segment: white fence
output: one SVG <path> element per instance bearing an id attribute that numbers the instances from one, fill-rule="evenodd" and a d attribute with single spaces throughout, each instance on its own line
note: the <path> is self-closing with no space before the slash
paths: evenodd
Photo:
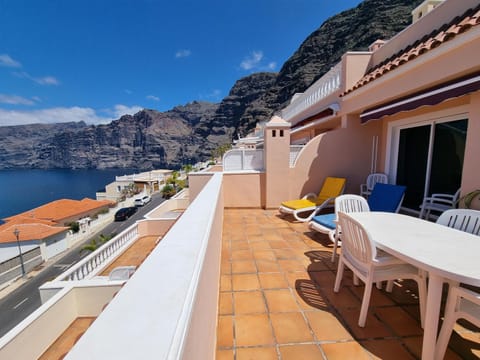
<path id="1" fill-rule="evenodd" d="M 225 153 L 223 159 L 223 168 L 224 172 L 245 171 L 264 171 L 264 151 L 261 149 L 232 149 Z"/>
<path id="2" fill-rule="evenodd" d="M 304 146 L 302 145 L 291 145 L 290 148 L 290 153 L 289 160 L 290 168 L 293 168 L 295 164 L 297 158 Z"/>
<path id="3" fill-rule="evenodd" d="M 288 121 L 306 109 L 319 102 L 334 92 L 340 89 L 341 81 L 341 62 L 339 62 L 311 86 L 304 93 L 299 96 L 288 106 L 282 110 L 282 118 Z"/>
<path id="4" fill-rule="evenodd" d="M 104 244 L 61 275 L 54 280 L 55 281 L 81 280 L 92 276 L 96 274 L 98 268 L 99 269 L 116 254 L 122 252 L 124 248 L 129 246 L 132 242 L 136 240 L 138 236 L 138 225 L 135 223 L 118 235 Z"/>

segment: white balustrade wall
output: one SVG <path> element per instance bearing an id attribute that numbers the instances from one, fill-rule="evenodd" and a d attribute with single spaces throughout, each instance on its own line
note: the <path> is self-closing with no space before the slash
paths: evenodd
<path id="1" fill-rule="evenodd" d="M 288 121 L 306 109 L 319 102 L 334 92 L 340 89 L 341 81 L 341 62 L 339 62 L 311 86 L 304 93 L 297 97 L 295 99 L 289 106 L 282 110 L 281 114 L 282 118 Z"/>
<path id="2" fill-rule="evenodd" d="M 263 149 L 232 149 L 225 153 L 223 157 L 223 172 L 244 171 L 264 171 L 264 153 Z"/>
<path id="3" fill-rule="evenodd" d="M 59 275 L 54 281 L 80 280 L 89 278 L 97 274 L 98 270 L 102 268 L 103 265 L 110 261 L 112 257 L 121 252 L 138 238 L 138 225 L 135 223 L 109 241 L 104 244 L 65 272 Z"/>
<path id="4" fill-rule="evenodd" d="M 295 164 L 296 159 L 297 159 L 299 154 L 304 147 L 303 145 L 291 145 L 290 148 L 290 155 L 289 160 L 290 168 L 293 168 Z"/>

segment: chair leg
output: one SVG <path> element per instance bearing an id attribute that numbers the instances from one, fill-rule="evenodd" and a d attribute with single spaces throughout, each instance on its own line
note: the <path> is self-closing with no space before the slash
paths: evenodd
<path id="1" fill-rule="evenodd" d="M 334 292 L 337 293 L 338 293 L 343 275 L 345 266 L 341 257 L 340 258 L 338 265 L 337 271 L 334 288 Z"/>
<path id="2" fill-rule="evenodd" d="M 355 286 L 359 286 L 360 284 L 358 276 L 355 274 L 353 274 L 353 282 Z"/>
<path id="3" fill-rule="evenodd" d="M 366 319 L 368 311 L 370 299 L 371 298 L 372 286 L 373 285 L 372 281 L 368 281 L 365 283 L 365 287 L 362 302 L 359 320 L 357 324 L 361 327 L 365 327 Z"/>
<path id="4" fill-rule="evenodd" d="M 421 219 L 423 219 L 424 214 L 425 210 L 425 205 L 426 204 L 422 203 L 420 212 L 419 217 Z"/>
<path id="5" fill-rule="evenodd" d="M 427 276 L 427 272 L 423 270 L 419 270 L 419 276 L 417 282 L 419 294 L 419 303 L 420 313 L 421 327 L 424 328 L 425 320 L 426 309 L 427 289 L 427 285 L 426 280 Z"/>
<path id="6" fill-rule="evenodd" d="M 447 300 L 447 305 L 445 309 L 445 317 L 437 340 L 437 344 L 435 350 L 435 359 L 443 359 L 446 351 L 451 334 L 457 318 L 455 314 L 456 306 L 457 301 L 449 296 Z"/>
<path id="7" fill-rule="evenodd" d="M 333 264 L 335 262 L 335 258 L 337 254 L 338 244 L 338 235 L 337 237 L 335 233 L 332 237 L 329 233 L 329 236 L 331 240 L 332 240 L 334 245 L 332 255 L 332 257 L 331 260 Z"/>
<path id="8" fill-rule="evenodd" d="M 386 292 L 391 293 L 393 290 L 394 281 L 393 280 L 389 280 L 387 281 Z"/>

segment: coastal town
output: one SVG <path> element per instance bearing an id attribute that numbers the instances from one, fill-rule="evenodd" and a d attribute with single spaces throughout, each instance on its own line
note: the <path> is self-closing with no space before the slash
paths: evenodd
<path id="1" fill-rule="evenodd" d="M 56 200 L 33 209 L 3 219 L 4 223 L 0 227 L 0 288 L 3 288 L 37 268 L 46 262 L 71 249 L 88 239 L 114 220 L 116 212 L 125 207 L 135 207 L 135 200 L 145 195 L 150 195 L 160 192 L 172 174 L 173 170 L 154 170 L 146 172 L 121 176 L 117 176 L 113 182 L 106 185 L 103 192 L 97 192 L 96 199 L 85 198 L 81 200 L 63 199 Z"/>
<path id="2" fill-rule="evenodd" d="M 126 225 L 111 237 L 105 234 L 86 246 L 86 255 L 63 268 L 37 286 L 41 304 L 0 338 L 0 359 L 81 360 L 128 359 L 237 360 L 357 359 L 420 360 L 480 359 L 480 172 L 478 166 L 480 122 L 480 0 L 421 0 L 408 3 L 408 23 L 390 38 L 374 38 L 367 49 L 346 49 L 337 63 L 265 119 L 258 120 L 243 137 L 239 133 L 210 161 L 186 167 L 180 171 L 154 170 L 117 177 L 92 199 L 58 201 L 6 218 L 0 228 L 0 251 L 5 251 L 5 287 L 24 282 L 24 275 L 96 234 L 114 221 Z M 391 3 L 364 0 L 348 14 L 354 18 L 370 4 L 369 16 L 382 22 Z M 345 12 L 325 23 L 362 36 L 359 29 L 342 28 Z M 9 304 L 9 309 L 18 309 L 30 299 L 26 297 Z M 316 46 L 334 46 L 326 41 Z"/>

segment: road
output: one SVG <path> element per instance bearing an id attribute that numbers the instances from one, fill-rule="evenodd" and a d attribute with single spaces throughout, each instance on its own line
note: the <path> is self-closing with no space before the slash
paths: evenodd
<path id="1" fill-rule="evenodd" d="M 80 252 L 81 247 L 92 239 L 101 234 L 118 234 L 138 220 L 165 200 L 158 194 L 154 194 L 150 203 L 142 207 L 131 217 L 125 221 L 121 222 L 114 222 L 108 225 L 103 229 L 95 234 L 90 238 L 68 251 L 65 255 L 33 277 L 29 278 L 25 283 L 10 293 L 0 300 L 0 338 L 4 335 L 34 311 L 41 305 L 40 295 L 38 289 L 42 284 L 53 279 L 79 261 L 79 260 L 88 255 L 88 252 Z"/>

